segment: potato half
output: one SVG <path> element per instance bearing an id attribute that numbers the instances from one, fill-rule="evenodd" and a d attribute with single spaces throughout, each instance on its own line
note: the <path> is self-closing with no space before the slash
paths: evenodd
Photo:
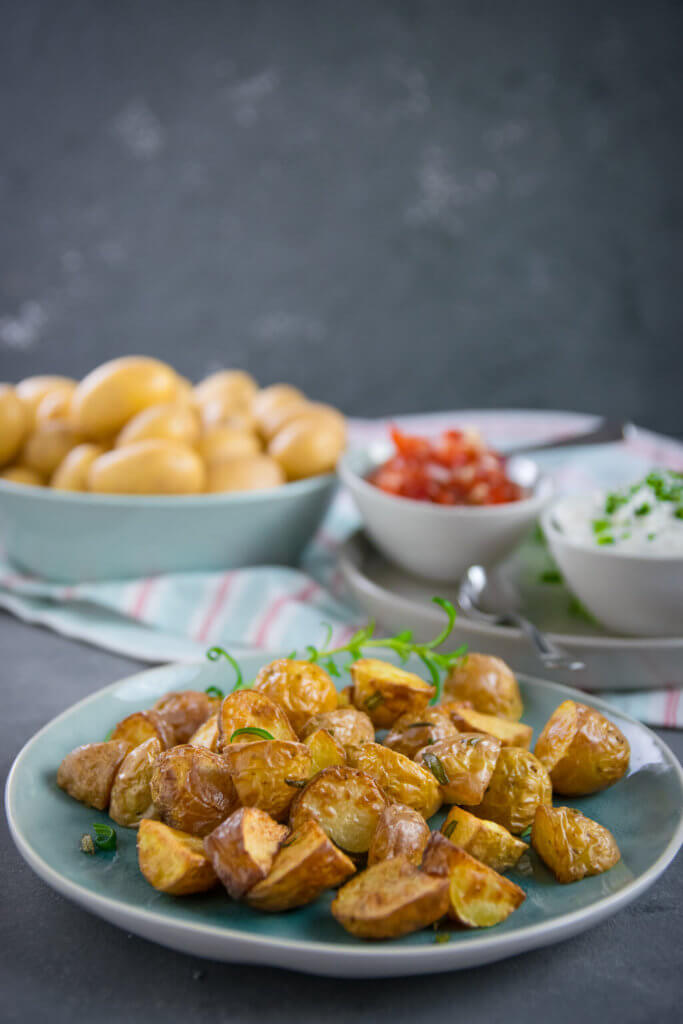
<path id="1" fill-rule="evenodd" d="M 187 690 L 176 692 L 169 692 L 155 702 L 154 708 L 172 729 L 175 744 L 183 744 L 189 742 L 191 738 L 200 727 L 217 709 L 217 700 L 212 698 L 203 691 Z"/>
<path id="2" fill-rule="evenodd" d="M 475 858 L 498 872 L 504 872 L 514 866 L 528 849 L 527 844 L 514 836 L 501 825 L 491 821 L 482 820 L 465 809 L 453 806 L 442 826 L 441 831 L 455 845 L 463 849 Z"/>
<path id="3" fill-rule="evenodd" d="M 547 770 L 534 754 L 521 748 L 504 747 L 500 751 L 488 788 L 480 804 L 471 809 L 477 816 L 500 824 L 514 834 L 522 833 L 533 822 L 537 807 L 541 805 L 552 805 L 552 786 Z"/>
<path id="4" fill-rule="evenodd" d="M 216 712 L 200 726 L 188 741 L 189 745 L 203 747 L 214 752 L 218 751 L 219 734 L 218 727 L 218 713 Z"/>
<path id="5" fill-rule="evenodd" d="M 150 785 L 156 759 L 162 751 L 162 746 L 158 738 L 150 737 L 127 754 L 120 766 L 114 780 L 110 796 L 109 815 L 120 826 L 135 828 L 143 818 L 158 818 L 159 814 L 153 802 Z"/>
<path id="6" fill-rule="evenodd" d="M 554 790 L 562 795 L 580 796 L 600 791 L 620 780 L 629 768 L 630 748 L 625 736 L 613 723 L 598 711 L 582 704 L 569 700 L 559 705 L 545 726 L 535 745 L 535 754 L 549 771 Z"/>
<path id="7" fill-rule="evenodd" d="M 289 834 L 289 829 L 273 820 L 266 812 L 254 807 L 243 807 L 235 811 L 204 839 L 204 848 L 212 863 L 214 870 L 232 898 L 239 899 L 258 882 L 268 875 L 279 847 Z"/>
<path id="8" fill-rule="evenodd" d="M 123 740 L 114 740 L 106 742 L 86 744 L 74 749 L 62 761 L 57 772 L 57 785 L 75 799 L 99 810 L 105 810 L 109 803 L 112 788 L 116 774 L 123 760 L 131 749 L 131 744 Z"/>
<path id="9" fill-rule="evenodd" d="M 347 749 L 349 763 L 374 778 L 380 787 L 392 802 L 401 803 L 413 808 L 426 818 L 431 817 L 441 806 L 442 796 L 439 784 L 431 771 L 395 751 L 376 743 L 367 743 L 360 747 Z"/>
<path id="10" fill-rule="evenodd" d="M 421 814 L 408 806 L 396 803 L 387 806 L 380 813 L 368 852 L 368 866 L 399 856 L 405 856 L 408 860 L 417 865 L 421 863 L 424 850 L 431 834 L 429 827 Z"/>
<path id="11" fill-rule="evenodd" d="M 452 722 L 447 712 L 440 707 L 426 707 L 420 714 L 410 713 L 402 716 L 395 722 L 393 727 L 384 740 L 385 745 L 413 760 L 421 749 L 438 741 L 457 737 L 458 730 Z"/>
<path id="12" fill-rule="evenodd" d="M 408 714 L 419 715 L 424 711 L 435 692 L 434 688 L 415 674 L 381 660 L 364 658 L 356 661 L 351 667 L 351 675 L 354 686 L 353 702 L 358 709 L 367 713 L 377 728 L 391 728 L 399 717 Z"/>
<path id="13" fill-rule="evenodd" d="M 327 768 L 340 766 L 346 764 L 346 756 L 345 749 L 327 730 L 319 729 L 306 737 L 303 741 L 310 751 L 312 760 L 311 773 L 312 777 Z"/>
<path id="14" fill-rule="evenodd" d="M 444 690 L 447 696 L 459 701 L 470 701 L 475 710 L 516 721 L 520 719 L 523 709 L 523 705 L 517 681 L 512 671 L 502 659 L 492 656 L 473 652 L 469 654 L 451 670 L 444 684 Z"/>
<path id="15" fill-rule="evenodd" d="M 341 766 L 324 769 L 295 797 L 290 813 L 290 824 L 296 831 L 307 819 L 315 820 L 335 844 L 350 853 L 356 854 L 368 851 L 381 812 L 387 805 L 388 799 L 372 777 L 357 769 Z"/>
<path id="16" fill-rule="evenodd" d="M 531 837 L 532 846 L 560 883 L 571 883 L 587 876 L 601 874 L 613 867 L 620 860 L 620 852 L 612 833 L 603 826 L 572 808 L 539 806 L 536 812 Z"/>
<path id="17" fill-rule="evenodd" d="M 335 710 L 314 714 L 306 721 L 301 730 L 301 738 L 305 740 L 310 734 L 320 729 L 324 729 L 345 747 L 361 745 L 366 742 L 375 742 L 375 730 L 370 719 L 367 714 L 352 707 L 340 707 Z"/>
<path id="18" fill-rule="evenodd" d="M 221 704 L 218 717 L 219 749 L 224 752 L 233 741 L 232 737 L 237 730 L 246 729 L 266 730 L 274 739 L 297 742 L 297 736 L 282 708 L 266 695 L 253 689 L 237 690 L 225 697 Z M 233 742 L 242 744 L 265 738 L 257 733 L 240 733 Z"/>
<path id="19" fill-rule="evenodd" d="M 254 689 L 265 694 L 283 709 L 297 734 L 304 728 L 309 718 L 322 712 L 329 712 L 337 709 L 337 692 L 329 674 L 319 665 L 306 661 L 285 658 L 277 660 L 265 666 L 260 670 L 254 683 Z"/>
<path id="20" fill-rule="evenodd" d="M 194 835 L 204 836 L 208 834 L 236 808 L 238 802 L 234 784 L 227 765 L 220 756 L 204 748 L 187 744 L 174 747 L 165 751 L 158 757 L 153 770 L 150 785 L 152 798 L 165 823 Z"/>
<path id="21" fill-rule="evenodd" d="M 159 891 L 173 895 L 187 895 L 206 891 L 214 887 L 218 881 L 210 860 L 205 852 L 200 838 L 150 819 L 144 819 L 140 824 L 137 840 L 138 863 L 141 872 L 149 884 Z"/>
<path id="22" fill-rule="evenodd" d="M 309 749 L 302 743 L 276 739 L 230 744 L 223 749 L 223 754 L 242 805 L 259 807 L 278 820 L 286 815 L 290 805 L 298 790 L 304 786 L 310 777 L 312 760 Z"/>
<path id="23" fill-rule="evenodd" d="M 438 741 L 419 750 L 415 761 L 429 770 L 439 783 L 444 803 L 475 805 L 480 803 L 489 784 L 501 749 L 499 741 L 490 736 L 477 733 L 458 733 L 453 737 Z"/>
<path id="24" fill-rule="evenodd" d="M 451 722 L 460 732 L 473 733 L 482 733 L 493 737 L 499 741 L 502 746 L 513 746 L 529 749 L 533 732 L 531 727 L 521 722 L 513 722 L 507 719 L 477 711 L 464 702 L 452 701 L 442 705 L 443 710 L 449 717 Z"/>
<path id="25" fill-rule="evenodd" d="M 133 746 L 137 746 L 152 737 L 158 739 L 163 750 L 174 746 L 175 740 L 173 728 L 157 710 L 151 710 L 135 712 L 120 721 L 111 732 L 110 740 L 124 740 Z"/>

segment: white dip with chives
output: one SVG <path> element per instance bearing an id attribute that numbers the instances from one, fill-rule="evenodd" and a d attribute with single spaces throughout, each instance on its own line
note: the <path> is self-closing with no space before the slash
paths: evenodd
<path id="1" fill-rule="evenodd" d="M 622 490 L 560 503 L 554 517 L 557 525 L 568 539 L 579 543 L 642 555 L 667 556 L 683 554 L 683 474 L 667 470 L 658 470 L 650 473 L 642 480 Z"/>

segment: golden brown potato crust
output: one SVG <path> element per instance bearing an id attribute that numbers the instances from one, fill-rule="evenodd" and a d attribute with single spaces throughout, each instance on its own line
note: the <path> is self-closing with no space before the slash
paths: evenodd
<path id="1" fill-rule="evenodd" d="M 224 758 L 233 779 L 240 803 L 245 806 L 255 806 L 265 811 L 278 820 L 285 816 L 296 793 L 310 777 L 312 761 L 310 751 L 303 743 L 281 740 L 259 740 L 255 742 L 230 744 L 225 748 Z"/>
<path id="2" fill-rule="evenodd" d="M 471 805 L 479 804 L 491 779 L 501 748 L 500 742 L 492 737 L 477 733 L 458 733 L 452 738 L 441 740 L 420 750 L 415 761 L 431 771 L 439 784 L 444 802 Z"/>
<path id="3" fill-rule="evenodd" d="M 295 797 L 290 814 L 290 823 L 293 829 L 299 829 L 306 820 L 315 820 L 334 843 L 350 853 L 363 853 L 368 850 L 381 812 L 388 803 L 387 797 L 371 776 L 354 768 L 343 766 L 324 769 Z"/>
<path id="4" fill-rule="evenodd" d="M 159 813 L 153 803 L 150 785 L 155 762 L 162 750 L 161 742 L 155 737 L 150 738 L 134 748 L 126 755 L 115 777 L 110 796 L 109 815 L 117 824 L 126 827 L 137 827 L 143 818 L 158 817 Z"/>
<path id="5" fill-rule="evenodd" d="M 488 714 L 495 715 L 514 721 L 521 719 L 523 705 L 516 678 L 511 670 L 503 660 L 493 656 L 472 652 L 467 654 L 463 660 L 453 668 L 444 683 L 444 690 L 446 695 L 457 701 L 470 701 L 475 710 Z"/>
<path id="6" fill-rule="evenodd" d="M 419 715 L 424 711 L 435 692 L 434 688 L 415 674 L 378 659 L 363 658 L 358 660 L 352 665 L 350 670 L 354 688 L 353 693 L 353 702 L 356 708 L 367 713 L 376 728 L 391 728 L 399 717 L 406 714 Z"/>
<path id="7" fill-rule="evenodd" d="M 514 866 L 528 849 L 527 844 L 514 836 L 501 825 L 491 821 L 482 820 L 463 808 L 453 806 L 442 826 L 441 831 L 453 844 L 463 849 L 476 859 L 499 872 L 503 872 Z"/>
<path id="8" fill-rule="evenodd" d="M 135 747 L 150 738 L 157 738 L 164 749 L 172 747 L 175 739 L 173 730 L 171 726 L 157 710 L 148 710 L 133 713 L 122 720 L 116 725 L 111 734 L 111 740 L 123 740 Z"/>
<path id="9" fill-rule="evenodd" d="M 393 727 L 384 740 L 384 744 L 390 748 L 410 758 L 414 759 L 421 749 L 438 741 L 455 737 L 458 731 L 445 710 L 438 705 L 434 707 L 427 707 L 418 715 L 411 713 L 402 716 L 395 722 Z"/>
<path id="10" fill-rule="evenodd" d="M 602 873 L 613 867 L 620 860 L 620 852 L 613 836 L 608 829 L 574 809 L 566 807 L 555 808 L 540 806 L 536 812 L 531 837 L 532 846 L 560 883 L 569 883 L 588 876 Z"/>
<path id="11" fill-rule="evenodd" d="M 631 749 L 626 738 L 617 726 L 595 709 L 570 700 L 559 705 L 545 726 L 536 743 L 535 753 L 549 771 L 554 790 L 559 794 L 577 796 L 590 794 L 609 787 L 622 778 L 628 769 Z"/>
<path id="12" fill-rule="evenodd" d="M 298 738 L 287 716 L 280 706 L 264 694 L 252 689 L 245 689 L 229 694 L 221 703 L 218 719 L 219 739 L 219 750 L 223 753 L 232 742 L 231 738 L 236 730 L 244 728 L 258 728 L 266 730 L 275 739 L 292 741 L 296 742 Z M 246 733 L 234 738 L 236 743 L 254 742 L 260 737 Z"/>
<path id="13" fill-rule="evenodd" d="M 185 744 L 165 751 L 158 757 L 153 770 L 150 785 L 153 801 L 160 812 L 164 822 L 174 828 L 196 835 L 203 836 L 209 833 L 234 810 L 238 803 L 234 785 L 226 762 L 218 755 L 204 748 Z"/>
<path id="14" fill-rule="evenodd" d="M 219 736 L 218 729 L 218 713 L 216 712 L 200 726 L 188 741 L 189 745 L 203 747 L 213 752 L 217 752 Z"/>
<path id="15" fill-rule="evenodd" d="M 262 911 L 276 912 L 291 909 L 311 902 L 327 889 L 336 887 L 355 871 L 354 863 L 333 844 L 316 822 L 307 819 L 281 847 L 276 856 L 269 874 L 249 891 L 246 898 L 250 905 Z"/>
<path id="16" fill-rule="evenodd" d="M 174 744 L 186 744 L 197 730 L 217 709 L 217 700 L 200 691 L 187 690 L 180 692 L 169 692 L 155 703 L 154 708 L 172 728 L 174 737 Z"/>
<path id="17" fill-rule="evenodd" d="M 376 743 L 367 743 L 360 747 L 350 748 L 347 753 L 350 764 L 371 776 L 385 793 L 391 802 L 402 803 L 416 810 L 426 818 L 431 817 L 441 807 L 442 797 L 439 785 L 433 774 L 421 765 L 395 751 Z"/>
<path id="18" fill-rule="evenodd" d="M 361 745 L 366 742 L 375 742 L 375 730 L 368 715 L 354 707 L 339 707 L 335 710 L 314 715 L 306 722 L 301 731 L 301 738 L 305 740 L 309 735 L 319 729 L 325 729 L 338 741 L 345 747 Z"/>
<path id="19" fill-rule="evenodd" d="M 487 790 L 481 803 L 471 810 L 479 817 L 496 822 L 515 834 L 521 833 L 532 823 L 539 804 L 552 805 L 552 787 L 547 770 L 535 755 L 524 749 L 504 746 L 501 750 Z"/>
<path id="20" fill-rule="evenodd" d="M 137 841 L 138 864 L 144 877 L 155 889 L 173 895 L 186 895 L 206 891 L 216 885 L 217 878 L 210 861 L 204 851 L 201 839 L 170 827 L 158 821 L 144 819 L 140 824 Z"/>
<path id="21" fill-rule="evenodd" d="M 232 898 L 239 899 L 269 873 L 278 849 L 289 833 L 289 829 L 273 820 L 266 812 L 254 807 L 243 807 L 235 811 L 204 839 L 204 849 L 209 858 L 218 877 Z"/>
<path id="22" fill-rule="evenodd" d="M 416 865 L 421 863 L 424 850 L 431 834 L 428 825 L 420 813 L 407 806 L 395 803 L 387 806 L 380 813 L 368 852 L 368 867 L 381 861 L 403 856 Z"/>
<path id="23" fill-rule="evenodd" d="M 443 709 L 449 716 L 450 720 L 459 732 L 479 732 L 493 737 L 499 740 L 501 746 L 514 746 L 529 749 L 533 732 L 531 727 L 521 722 L 515 722 L 493 715 L 485 714 L 474 709 L 464 702 L 450 701 L 442 705 Z"/>
<path id="24" fill-rule="evenodd" d="M 326 729 L 319 729 L 309 734 L 303 741 L 310 751 L 312 760 L 311 771 L 312 777 L 327 768 L 340 766 L 346 763 L 346 755 L 344 747 Z"/>
<path id="25" fill-rule="evenodd" d="M 341 888 L 331 906 L 334 917 L 350 933 L 364 939 L 390 939 L 419 930 L 437 921 L 447 913 L 449 902 L 447 878 L 423 873 L 403 855 L 374 864 Z"/>
<path id="26" fill-rule="evenodd" d="M 108 807 L 112 786 L 119 767 L 131 748 L 130 743 L 122 740 L 112 740 L 107 742 L 86 744 L 75 749 L 65 756 L 59 767 L 57 775 L 57 784 L 74 799 L 100 810 L 104 810 Z"/>
<path id="27" fill-rule="evenodd" d="M 254 686 L 257 691 L 264 693 L 283 709 L 297 734 L 302 730 L 309 718 L 316 714 L 335 710 L 337 706 L 337 692 L 330 676 L 321 666 L 305 661 L 290 659 L 279 659 L 263 667 L 258 674 Z"/>

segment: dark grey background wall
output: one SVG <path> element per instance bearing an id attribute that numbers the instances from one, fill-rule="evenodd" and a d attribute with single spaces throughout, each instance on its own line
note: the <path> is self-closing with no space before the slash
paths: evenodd
<path id="1" fill-rule="evenodd" d="M 24 0 L 0 5 L 0 377 L 13 379 L 42 369 L 82 374 L 100 360 L 125 352 L 157 353 L 194 378 L 221 364 L 245 365 L 265 381 L 287 378 L 359 415 L 476 405 L 564 407 L 621 414 L 666 431 L 682 433 L 683 360 L 681 283 L 683 147 L 681 143 L 683 7 L 675 2 L 508 0 L 494 2 L 286 2 Z"/>

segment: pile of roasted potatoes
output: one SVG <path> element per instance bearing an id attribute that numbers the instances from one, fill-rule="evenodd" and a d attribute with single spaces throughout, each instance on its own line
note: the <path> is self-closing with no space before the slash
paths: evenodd
<path id="1" fill-rule="evenodd" d="M 435 689 L 412 672 L 372 658 L 360 658 L 350 668 L 352 684 L 338 694 L 330 675 L 318 664 L 292 659 L 278 660 L 262 668 L 250 689 L 239 689 L 222 699 L 197 691 L 168 693 L 150 709 L 136 712 L 117 723 L 106 742 L 89 743 L 67 754 L 59 768 L 57 782 L 72 797 L 109 814 L 118 825 L 138 829 L 137 851 L 140 871 L 155 889 L 178 896 L 223 886 L 230 896 L 264 912 L 286 911 L 317 899 L 325 890 L 337 889 L 330 911 L 346 930 L 364 939 L 389 939 L 439 923 L 444 917 L 469 928 L 494 926 L 507 918 L 525 900 L 524 890 L 504 875 L 530 850 L 525 837 L 559 882 L 566 883 L 609 870 L 621 857 L 609 830 L 572 808 L 552 805 L 552 796 L 576 797 L 602 790 L 618 781 L 629 768 L 629 743 L 617 727 L 594 708 L 566 700 L 553 713 L 530 752 L 532 729 L 520 721 L 523 705 L 515 676 L 501 659 L 470 653 L 445 679 L 443 702 L 430 706 Z M 428 821 L 446 803 L 450 808 L 439 830 L 431 831 Z"/>
<path id="2" fill-rule="evenodd" d="M 186 494 L 264 489 L 332 471 L 345 445 L 345 417 L 331 406 L 310 401 L 295 387 L 279 383 L 261 389 L 249 374 L 240 370 L 218 371 L 194 386 L 162 361 L 146 357 L 122 357 L 99 366 L 80 381 L 58 376 L 29 377 L 15 386 L 0 383 L 0 477 L 18 484 L 53 487 L 60 490 L 134 494 Z"/>

